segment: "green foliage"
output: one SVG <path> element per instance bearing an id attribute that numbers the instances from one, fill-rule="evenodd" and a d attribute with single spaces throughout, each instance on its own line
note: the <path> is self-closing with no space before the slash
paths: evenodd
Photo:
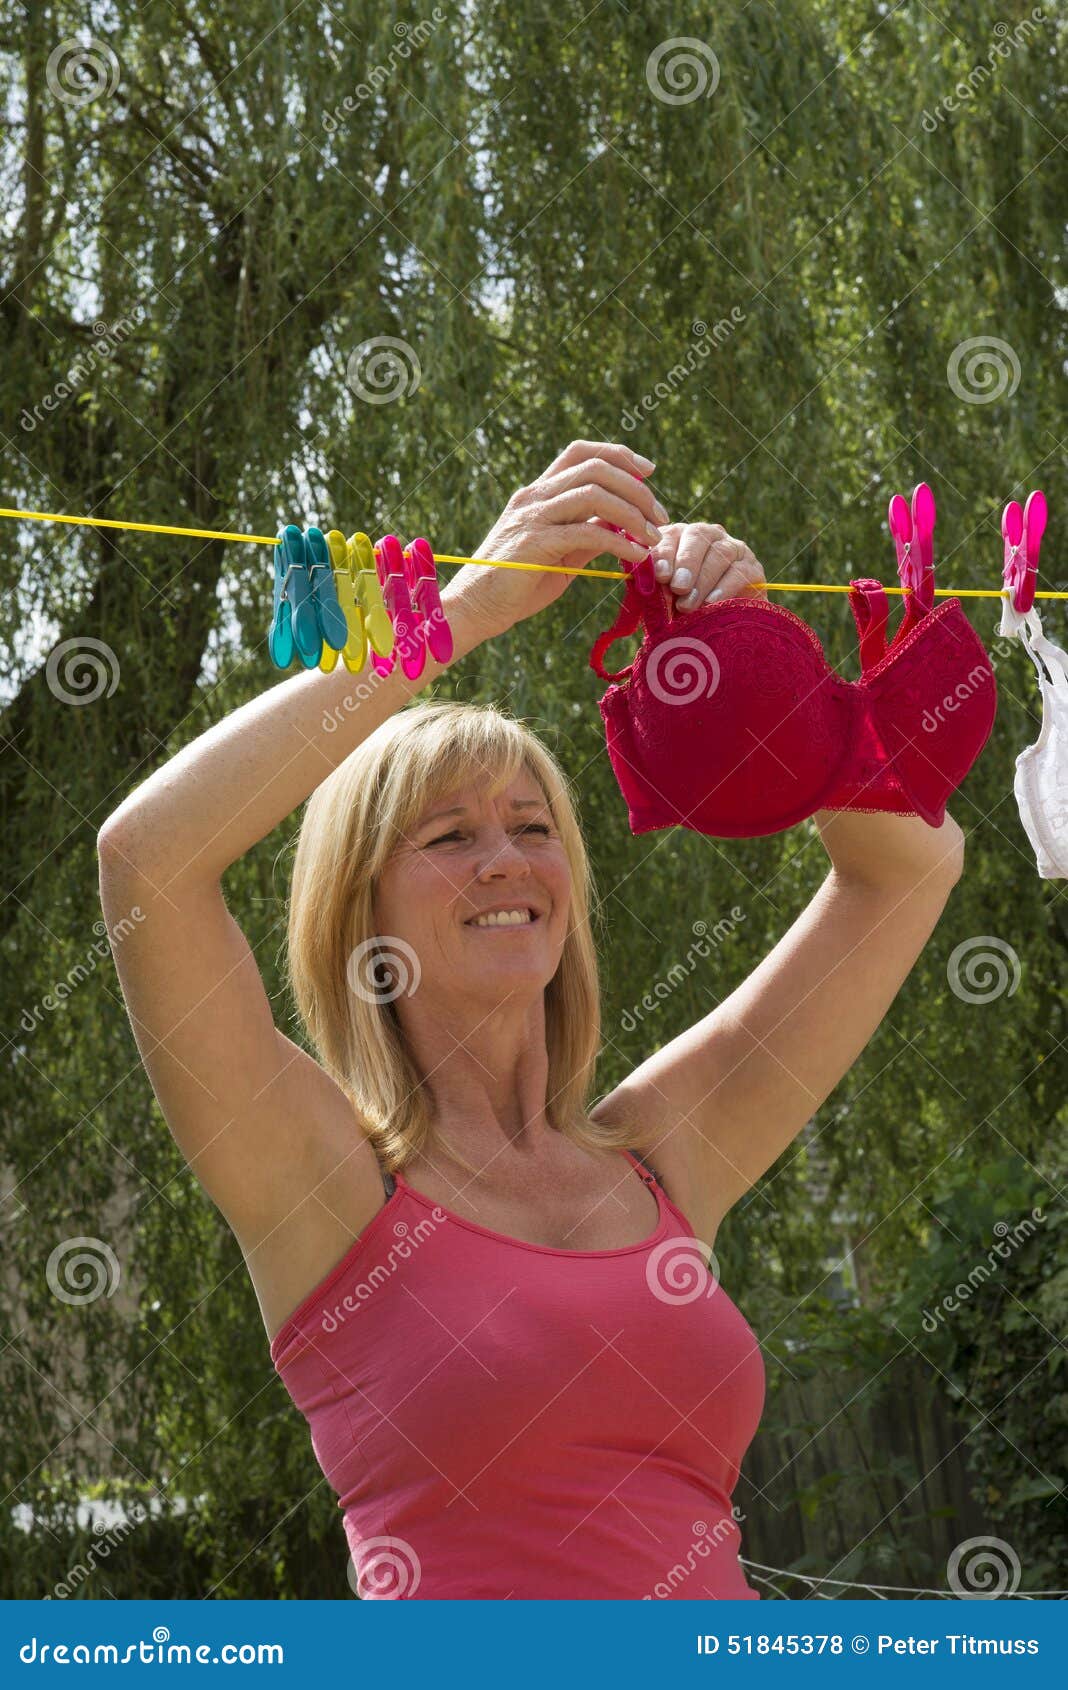
<path id="1" fill-rule="evenodd" d="M 656 488 L 674 518 L 720 520 L 751 543 L 772 580 L 840 582 L 893 567 L 883 521 L 889 492 L 929 478 L 938 494 L 940 584 L 998 586 L 1001 504 L 1042 483 L 1053 513 L 1045 585 L 1065 588 L 1056 536 L 1068 499 L 1062 446 L 1067 175 L 1058 163 L 1063 20 L 1048 20 L 1007 53 L 993 0 L 930 8 L 873 7 L 861 0 L 629 7 L 460 6 L 401 57 L 405 13 L 361 0 L 283 10 L 259 0 L 84 7 L 56 1 L 10 9 L 5 20 L 0 400 L 5 504 L 271 534 L 286 519 L 431 537 L 438 549 L 469 551 L 507 498 L 574 437 L 625 439 L 657 461 Z M 44 1595 L 84 1551 L 73 1508 L 91 1490 L 149 1496 L 163 1509 L 78 1589 L 138 1595 L 346 1595 L 340 1517 L 270 1360 L 239 1251 L 175 1152 L 140 1066 L 110 959 L 99 953 L 94 832 L 123 796 L 180 747 L 277 677 L 265 654 L 271 571 L 260 547 L 28 524 L 6 526 L 2 810 L 5 851 L 3 1186 L 5 1495 L 40 1518 L 29 1537 L 0 1515 L 3 1594 Z M 745 1495 L 747 1550 L 769 1565 L 840 1578 L 942 1585 L 946 1550 L 977 1518 L 1010 1537 L 1034 1590 L 1065 1583 L 1064 1467 L 1065 899 L 1060 883 L 1041 883 L 1012 801 L 1013 760 L 1038 726 L 1037 690 L 1026 654 L 994 643 L 994 601 L 962 601 L 998 663 L 995 735 L 951 807 L 968 835 L 968 866 L 937 930 L 876 1035 L 800 1141 L 722 1229 L 725 1281 L 766 1346 L 770 1403 L 753 1453 L 767 1496 Z M 606 1007 L 603 1088 L 722 999 L 760 961 L 822 881 L 826 863 L 811 825 L 753 842 L 630 833 L 606 757 L 588 649 L 619 597 L 612 583 L 589 581 L 448 675 L 441 692 L 500 701 L 541 731 L 576 780 L 597 879 Z M 293 825 L 285 824 L 227 878 L 228 901 L 254 946 L 282 1026 L 294 1031 L 280 988 L 280 927 Z M 1039 1202 L 1050 1218 L 929 1342 L 920 1316 L 970 1265 L 992 1226 Z M 82 1308 L 58 1302 L 46 1282 L 50 1250 L 80 1234 L 112 1241 L 123 1272 L 119 1293 Z M 662 41 L 687 34 L 709 42 L 721 67 L 715 94 L 677 105 L 654 97 L 646 67 Z M 385 334 L 409 343 L 422 379 L 394 404 L 359 400 L 345 376 L 362 343 Z M 115 88 L 80 105 L 56 97 L 47 66 L 56 45 L 88 31 L 118 57 Z M 44 667 L 59 642 L 92 639 L 116 654 L 119 685 L 87 706 L 62 702 Z M 954 349 L 978 335 L 1007 342 L 1021 366 L 1013 395 L 970 403 L 946 379 Z M 1014 991 L 971 1002 L 948 983 L 954 950 L 986 934 L 1013 948 L 1021 969 Z M 696 920 L 713 925 L 740 907 L 744 919 L 640 1021 L 625 1013 L 688 952 Z M 841 596 L 796 600 L 846 674 L 857 674 L 853 632 Z M 775 1479 L 775 1450 L 808 1437 L 812 1454 Z M 915 1426 L 897 1438 L 894 1392 L 908 1388 Z M 989 66 L 970 96 L 944 103 L 976 64 Z M 824 1300 L 839 1280 L 862 1301 Z"/>

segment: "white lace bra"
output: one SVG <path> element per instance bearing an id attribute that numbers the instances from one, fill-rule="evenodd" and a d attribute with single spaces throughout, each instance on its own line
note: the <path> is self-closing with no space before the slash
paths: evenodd
<path id="1" fill-rule="evenodd" d="M 1041 879 L 1068 878 L 1068 654 L 1044 635 L 1039 614 L 1034 608 L 1023 614 L 1014 611 L 1006 598 L 999 633 L 1016 633 L 1035 664 L 1042 700 L 1042 720 L 1038 739 L 1018 755 L 1015 766 L 1014 789 L 1021 820 L 1033 848 Z"/>

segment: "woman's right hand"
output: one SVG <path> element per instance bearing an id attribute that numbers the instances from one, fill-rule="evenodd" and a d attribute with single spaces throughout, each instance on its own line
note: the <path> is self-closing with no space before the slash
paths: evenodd
<path id="1" fill-rule="evenodd" d="M 497 522 L 472 556 L 548 564 L 578 571 L 606 552 L 625 562 L 637 563 L 657 544 L 668 514 L 644 480 L 655 466 L 623 444 L 573 441 L 535 481 L 513 493 Z M 461 567 L 442 590 L 443 606 L 460 602 L 480 641 L 500 634 L 557 600 L 575 577 L 547 572 L 499 569 L 471 564 Z"/>

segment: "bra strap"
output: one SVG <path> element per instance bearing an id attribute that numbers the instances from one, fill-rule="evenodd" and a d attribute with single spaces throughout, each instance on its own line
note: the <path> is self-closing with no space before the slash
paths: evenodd
<path id="1" fill-rule="evenodd" d="M 1059 692 L 1068 695 L 1068 654 L 1044 635 L 1039 615 L 1033 609 L 1024 616 L 1019 628 L 1019 637 L 1032 659 L 1041 680 L 1042 676 L 1036 653 L 1043 659 L 1052 687 Z"/>
<path id="2" fill-rule="evenodd" d="M 632 634 L 643 624 L 647 633 L 651 634 L 676 619 L 674 600 L 668 589 L 658 584 L 653 592 L 646 595 L 638 591 L 635 583 L 633 566 L 626 565 L 627 577 L 623 601 L 612 625 L 598 636 L 590 652 L 589 663 L 601 679 L 615 681 L 629 677 L 633 664 L 618 672 L 607 672 L 602 664 L 610 646 L 617 640 Z"/>
<path id="3" fill-rule="evenodd" d="M 888 616 L 888 595 L 880 582 L 872 577 L 851 580 L 849 599 L 857 629 L 862 673 L 867 673 L 885 654 L 885 638 Z"/>

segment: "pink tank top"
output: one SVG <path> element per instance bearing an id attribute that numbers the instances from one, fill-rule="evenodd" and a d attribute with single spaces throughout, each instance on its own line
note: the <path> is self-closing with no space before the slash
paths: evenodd
<path id="1" fill-rule="evenodd" d="M 738 1562 L 740 1536 L 730 1498 L 764 1403 L 765 1370 L 754 1332 L 711 1274 L 684 1216 L 639 1159 L 623 1153 L 657 1196 L 659 1223 L 646 1241 L 612 1250 L 574 1251 L 522 1242 L 461 1217 L 417 1191 L 398 1173 L 392 1195 L 338 1264 L 295 1310 L 270 1344 L 271 1361 L 307 1423 L 317 1461 L 340 1501 L 358 1595 L 375 1599 L 757 1599 Z"/>

